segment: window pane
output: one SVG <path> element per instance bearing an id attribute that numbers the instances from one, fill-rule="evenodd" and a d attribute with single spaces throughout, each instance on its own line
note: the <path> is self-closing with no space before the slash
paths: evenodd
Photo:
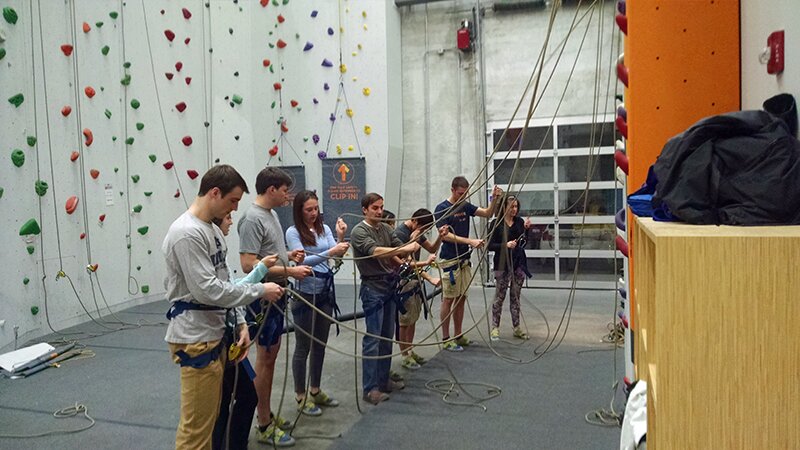
<path id="1" fill-rule="evenodd" d="M 587 171 L 591 173 L 591 181 L 615 181 L 615 163 L 613 155 L 596 155 L 594 156 L 579 156 L 563 157 L 559 156 L 558 162 L 559 182 L 585 182 L 587 178 Z M 591 163 L 592 167 L 589 167 Z"/>
<path id="2" fill-rule="evenodd" d="M 588 191 L 588 199 L 584 198 L 584 190 L 559 191 L 559 214 L 569 216 L 584 215 L 584 205 L 586 206 L 585 210 L 586 215 L 614 215 L 622 204 L 622 189 L 597 189 Z"/>
<path id="3" fill-rule="evenodd" d="M 553 134 L 548 125 L 543 127 L 529 127 L 525 134 L 522 149 L 524 150 L 553 149 Z M 519 150 L 518 146 L 522 128 L 510 128 L 501 142 L 501 137 L 503 134 L 504 129 L 495 129 L 493 133 L 494 148 L 500 144 L 498 151 Z"/>
<path id="4" fill-rule="evenodd" d="M 510 181 L 511 175 L 514 170 L 515 160 L 512 155 L 504 161 L 500 160 L 494 160 L 494 182 L 498 184 L 516 184 L 539 183 L 553 183 L 554 176 L 553 171 L 554 162 L 552 157 L 545 157 L 520 159 L 515 171 L 513 181 Z"/>
<path id="5" fill-rule="evenodd" d="M 615 242 L 616 232 L 614 224 L 561 224 L 559 227 L 559 243 L 560 249 L 577 249 L 580 247 L 584 250 L 611 250 L 615 249 Z M 581 247 L 581 237 L 584 244 Z M 583 234 L 581 235 L 581 229 L 583 229 Z"/>
<path id="6" fill-rule="evenodd" d="M 605 146 L 614 146 L 614 129 L 612 123 L 608 122 L 607 123 L 594 125 L 590 123 L 586 124 L 558 125 L 558 148 L 575 148 Z M 591 133 L 594 126 L 594 135 Z"/>
<path id="7" fill-rule="evenodd" d="M 619 275 L 615 273 L 615 269 L 621 271 L 623 266 L 621 260 L 617 262 L 612 258 L 581 258 L 578 267 L 577 281 L 592 281 L 615 282 Z M 567 258 L 559 257 L 560 277 L 562 281 L 568 281 L 572 279 L 576 264 L 577 258 Z"/>
<path id="8" fill-rule="evenodd" d="M 534 224 L 526 233 L 526 249 L 535 250 L 554 250 L 555 246 L 555 241 L 554 224 Z"/>
<path id="9" fill-rule="evenodd" d="M 520 208 L 519 215 L 524 216 L 550 216 L 554 215 L 554 191 L 530 191 L 528 192 L 520 192 L 517 197 L 520 202 Z"/>
<path id="10" fill-rule="evenodd" d="M 527 260 L 529 270 L 533 276 L 532 280 L 540 281 L 555 280 L 555 258 L 549 257 L 529 257 Z"/>

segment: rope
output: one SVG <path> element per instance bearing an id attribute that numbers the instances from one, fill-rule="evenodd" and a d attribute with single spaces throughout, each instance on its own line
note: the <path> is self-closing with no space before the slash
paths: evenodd
<path id="1" fill-rule="evenodd" d="M 40 433 L 30 434 L 0 434 L 0 438 L 21 439 L 25 439 L 41 437 L 64 434 L 71 434 L 87 430 L 96 424 L 95 420 L 89 416 L 87 407 L 83 404 L 76 402 L 74 406 L 70 406 L 56 411 L 52 414 L 55 418 L 60 419 L 73 417 L 82 414 L 90 423 L 79 428 L 71 430 L 54 430 Z"/>

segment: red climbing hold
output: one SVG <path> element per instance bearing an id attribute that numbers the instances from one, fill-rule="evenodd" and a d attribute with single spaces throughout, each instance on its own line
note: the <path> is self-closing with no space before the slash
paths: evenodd
<path id="1" fill-rule="evenodd" d="M 72 109 L 71 107 L 67 105 L 62 108 L 61 111 L 62 116 L 67 117 L 71 113 Z"/>
<path id="2" fill-rule="evenodd" d="M 172 31 L 168 29 L 164 31 L 164 33 L 167 39 L 171 42 L 173 41 L 175 37 L 175 33 Z"/>
<path id="3" fill-rule="evenodd" d="M 186 108 L 187 106 L 185 102 L 181 102 L 177 104 L 176 103 L 175 107 L 178 111 L 182 113 Z"/>
<path id="4" fill-rule="evenodd" d="M 271 63 L 272 62 L 268 59 L 264 59 L 262 62 L 262 63 L 264 67 L 268 67 Z"/>
<path id="5" fill-rule="evenodd" d="M 286 47 L 286 42 L 281 39 L 278 39 L 276 46 L 280 49 L 282 49 Z"/>
<path id="6" fill-rule="evenodd" d="M 92 98 L 94 97 L 96 93 L 95 89 L 90 86 L 87 86 L 84 91 L 86 96 L 91 99 Z"/>
<path id="7" fill-rule="evenodd" d="M 195 170 L 189 169 L 191 170 L 187 170 L 187 175 L 188 175 L 190 179 L 194 180 L 195 179 L 199 176 L 199 173 Z"/>
<path id="8" fill-rule="evenodd" d="M 180 72 L 183 66 L 182 62 L 178 61 L 175 65 L 176 71 Z"/>
<path id="9" fill-rule="evenodd" d="M 276 145 L 271 148 L 270 148 L 269 152 L 270 156 L 276 156 L 278 152 L 278 146 Z"/>
<path id="10" fill-rule="evenodd" d="M 189 146 L 193 143 L 193 139 L 189 136 L 186 136 L 182 138 L 182 143 L 186 146 L 188 147 Z"/>
<path id="11" fill-rule="evenodd" d="M 88 33 L 91 29 L 91 28 L 87 22 L 83 22 L 82 27 L 82 29 L 84 33 Z"/>
<path id="12" fill-rule="evenodd" d="M 87 128 L 83 130 L 83 134 L 85 138 L 85 144 L 88 148 L 93 142 L 93 135 L 92 131 Z"/>
<path id="13" fill-rule="evenodd" d="M 173 196 L 175 198 L 179 198 L 180 196 L 180 190 L 178 189 Z"/>
<path id="14" fill-rule="evenodd" d="M 273 84 L 274 90 L 281 90 L 282 86 L 280 82 L 277 82 Z"/>
<path id="15" fill-rule="evenodd" d="M 164 163 L 163 166 L 166 170 L 170 170 L 174 165 L 173 161 L 168 161 Z"/>
<path id="16" fill-rule="evenodd" d="M 76 209 L 78 204 L 78 200 L 77 196 L 72 196 L 67 199 L 65 206 L 65 210 L 69 215 L 73 214 Z"/>
<path id="17" fill-rule="evenodd" d="M 84 232 L 80 234 L 80 238 L 81 240 L 85 239 L 86 235 L 86 233 Z"/>
<path id="18" fill-rule="evenodd" d="M 184 18 L 188 20 L 189 19 L 193 16 L 192 15 L 190 11 L 186 8 L 182 8 L 182 13 Z"/>
<path id="19" fill-rule="evenodd" d="M 278 23 L 282 23 L 286 20 L 285 19 L 282 15 L 279 14 L 277 17 L 277 18 Z"/>
<path id="20" fill-rule="evenodd" d="M 290 103 L 292 107 L 296 107 L 298 106 L 298 102 L 295 100 L 291 100 Z"/>
<path id="21" fill-rule="evenodd" d="M 266 7 L 269 3 L 269 0 L 260 0 L 260 3 L 262 7 Z"/>
<path id="22" fill-rule="evenodd" d="M 284 120 L 281 124 L 281 128 L 280 126 L 282 132 L 285 133 L 289 131 L 287 124 Z"/>
<path id="23" fill-rule="evenodd" d="M 187 37 L 184 41 L 185 45 L 188 45 L 190 42 L 191 38 Z"/>
<path id="24" fill-rule="evenodd" d="M 90 175 L 93 179 L 97 179 L 100 173 L 99 170 L 95 169 L 91 169 L 90 171 Z"/>
<path id="25" fill-rule="evenodd" d="M 172 80 L 174 76 L 174 74 L 169 72 L 166 72 L 165 75 L 168 80 Z"/>
<path id="26" fill-rule="evenodd" d="M 106 214 L 101 214 L 98 218 L 99 222 L 102 223 L 103 223 L 106 217 Z"/>
<path id="27" fill-rule="evenodd" d="M 185 77 L 185 83 L 188 85 L 190 85 L 192 80 L 192 77 Z"/>
<path id="28" fill-rule="evenodd" d="M 65 44 L 60 46 L 61 50 L 64 54 L 64 55 L 69 57 L 72 54 L 73 50 L 73 46 L 69 44 Z"/>
<path id="29" fill-rule="evenodd" d="M 70 161 L 74 162 L 78 159 L 80 155 L 78 151 L 73 151 L 70 156 Z"/>

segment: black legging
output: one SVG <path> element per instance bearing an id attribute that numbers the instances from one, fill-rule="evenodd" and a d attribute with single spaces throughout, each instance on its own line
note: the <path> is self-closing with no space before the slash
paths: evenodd
<path id="1" fill-rule="evenodd" d="M 296 341 L 292 364 L 293 374 L 296 393 L 304 393 L 306 389 L 306 368 L 308 357 L 310 352 L 310 387 L 320 387 L 321 377 L 325 354 L 325 345 L 312 340 L 306 333 L 311 333 L 317 339 L 323 343 L 327 343 L 330 329 L 331 321 L 315 311 L 305 304 L 299 301 L 301 303 L 292 305 L 292 314 L 295 325 L 295 337 Z M 330 317 L 333 313 L 333 302 L 328 297 L 330 293 L 316 294 L 300 293 L 304 298 L 316 305 Z M 305 333 L 299 329 L 305 330 Z"/>
<path id="2" fill-rule="evenodd" d="M 239 362 L 239 372 L 235 395 L 236 402 L 233 409 L 229 438 L 230 442 L 229 449 L 234 450 L 246 450 L 248 446 L 248 440 L 253 419 L 258 400 L 253 382 Z M 225 434 L 229 415 L 228 413 L 235 376 L 235 366 L 227 363 L 223 377 L 222 395 L 220 409 L 220 413 L 215 425 L 212 444 L 214 450 L 225 450 Z"/>

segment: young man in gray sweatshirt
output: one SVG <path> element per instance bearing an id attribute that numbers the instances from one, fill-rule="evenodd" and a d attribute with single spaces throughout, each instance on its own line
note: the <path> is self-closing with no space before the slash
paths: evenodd
<path id="1" fill-rule="evenodd" d="M 260 297 L 273 302 L 283 296 L 283 288 L 274 283 L 237 285 L 230 282 L 226 258 L 227 248 L 223 234 L 217 226 L 212 224 L 213 219 L 222 218 L 236 209 L 241 198 L 248 190 L 245 182 L 232 166 L 218 165 L 211 168 L 202 178 L 198 194 L 189 209 L 175 220 L 169 229 L 162 246 L 166 261 L 165 297 L 172 303 L 167 316 L 170 320 L 165 338 L 175 362 L 181 365 L 181 415 L 176 437 L 176 448 L 211 448 L 212 433 L 219 409 L 222 378 L 226 354 L 225 343 L 226 315 L 236 314 L 236 344 L 244 349 L 239 359 L 246 357 L 249 338 L 243 315 L 231 309 L 250 303 Z"/>

